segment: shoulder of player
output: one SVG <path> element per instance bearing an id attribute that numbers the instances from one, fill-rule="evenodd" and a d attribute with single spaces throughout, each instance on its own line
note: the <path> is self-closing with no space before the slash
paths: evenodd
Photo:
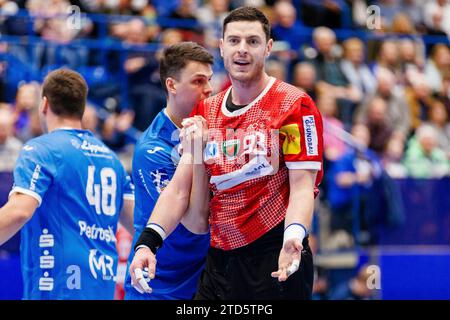
<path id="1" fill-rule="evenodd" d="M 302 108 L 310 109 L 315 107 L 312 98 L 304 91 L 290 84 L 280 80 L 277 80 L 272 88 L 276 94 L 283 97 L 283 101 L 281 104 L 281 110 L 285 112 L 291 109 L 292 105 L 296 105 Z"/>
<path id="2" fill-rule="evenodd" d="M 52 152 L 55 149 L 59 149 L 55 147 L 55 143 L 49 133 L 36 137 L 31 139 L 24 143 L 22 147 L 22 151 L 31 151 L 36 154 L 44 154 Z"/>
<path id="3" fill-rule="evenodd" d="M 154 139 L 150 138 L 150 139 L 142 141 L 136 145 L 134 153 L 134 158 L 142 160 L 146 159 L 147 160 L 152 160 L 154 159 L 159 161 L 162 159 L 166 159 L 170 160 L 172 150 L 174 146 L 167 144 L 165 140 L 159 139 Z"/>

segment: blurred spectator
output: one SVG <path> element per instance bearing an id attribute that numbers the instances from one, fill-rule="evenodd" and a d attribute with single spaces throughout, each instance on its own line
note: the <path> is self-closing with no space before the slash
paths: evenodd
<path id="1" fill-rule="evenodd" d="M 364 44 L 359 38 L 349 38 L 343 42 L 344 56 L 341 62 L 341 67 L 344 74 L 351 84 L 360 91 L 360 95 L 361 97 L 368 94 L 372 94 L 375 92 L 377 84 L 375 78 L 368 67 L 365 62 L 365 53 Z"/>
<path id="2" fill-rule="evenodd" d="M 286 72 L 286 68 L 285 64 L 280 61 L 273 59 L 269 59 L 266 63 L 266 73 L 270 76 L 274 77 L 283 81 L 286 81 L 287 77 Z"/>
<path id="3" fill-rule="evenodd" d="M 411 119 L 409 107 L 404 97 L 404 91 L 402 87 L 395 85 L 395 77 L 390 71 L 383 68 L 378 71 L 377 76 L 378 87 L 375 95 L 369 96 L 366 99 L 360 106 L 356 116 L 356 120 L 369 123 L 373 120 L 376 121 L 372 123 L 376 128 L 380 124 L 378 120 L 381 120 L 373 118 L 366 121 L 377 113 L 382 118 L 386 126 L 406 137 L 409 135 L 411 124 Z M 372 106 L 369 102 L 372 101 L 374 96 L 376 96 L 384 100 L 387 109 L 381 112 L 371 111 L 374 114 L 368 115 L 368 109 L 377 107 Z M 378 148 L 379 146 L 372 150 L 379 152 L 383 151 Z M 375 147 L 371 142 L 371 148 Z M 372 135 L 374 133 L 371 128 Z M 384 141 L 385 144 L 388 141 Z"/>
<path id="4" fill-rule="evenodd" d="M 382 163 L 383 167 L 389 176 L 393 178 L 405 178 L 407 175 L 407 170 L 403 163 L 404 149 L 404 140 L 396 136 L 391 136 L 388 141 L 382 156 Z"/>
<path id="5" fill-rule="evenodd" d="M 376 77 L 380 69 L 386 69 L 390 71 L 395 76 L 395 80 L 394 84 L 402 84 L 403 80 L 402 73 L 400 67 L 400 61 L 398 44 L 396 40 L 385 40 L 381 42 L 376 61 L 373 65 L 372 70 Z"/>
<path id="6" fill-rule="evenodd" d="M 408 170 L 409 176 L 416 178 L 439 178 L 449 174 L 450 163 L 444 151 L 438 146 L 439 142 L 439 138 L 438 133 L 434 127 L 424 124 L 417 129 L 415 134 L 408 142 L 404 163 Z"/>
<path id="7" fill-rule="evenodd" d="M 342 122 L 336 117 L 337 111 L 337 106 L 335 97 L 330 94 L 323 94 L 319 96 L 316 102 L 318 108 L 322 115 L 324 124 L 324 157 L 329 161 L 334 161 L 342 157 L 346 151 L 346 147 L 342 138 L 338 133 L 344 131 L 344 126 Z"/>
<path id="8" fill-rule="evenodd" d="M 311 27 L 324 26 L 331 28 L 339 28 L 343 27 L 342 22 L 342 16 L 346 13 L 347 5 L 345 1 L 341 0 L 300 0 L 300 6 L 301 20 L 307 25 Z M 348 18 L 347 24 L 351 23 L 350 16 Z"/>
<path id="9" fill-rule="evenodd" d="M 448 159 L 450 160 L 450 127 L 449 116 L 447 111 L 444 105 L 441 101 L 435 100 L 432 105 L 429 111 L 429 124 L 435 128 L 438 134 L 438 147 L 445 151 Z"/>
<path id="10" fill-rule="evenodd" d="M 303 24 L 297 18 L 297 10 L 291 2 L 283 0 L 278 0 L 274 6 L 275 20 L 272 26 L 272 36 L 275 41 L 283 41 L 289 44 L 290 59 L 296 59 L 300 48 L 306 41 L 306 36 L 304 35 Z"/>
<path id="11" fill-rule="evenodd" d="M 316 72 L 314 67 L 311 63 L 307 62 L 300 62 L 295 65 L 293 75 L 293 79 L 292 84 L 298 88 L 304 91 L 315 101 L 316 99 L 316 90 L 315 86 L 316 82 Z"/>
<path id="12" fill-rule="evenodd" d="M 417 74 L 421 74 L 425 64 L 423 52 L 423 43 L 419 41 L 415 41 L 411 39 L 406 38 L 399 40 L 399 55 L 400 69 L 402 73 L 403 78 L 401 82 L 402 84 L 407 85 L 411 84 L 417 75 Z"/>
<path id="13" fill-rule="evenodd" d="M 329 300 L 371 300 L 375 299 L 373 290 L 369 288 L 369 278 L 372 274 L 368 269 L 369 265 L 363 265 L 358 271 L 356 276 L 352 278 L 347 282 L 343 283 L 339 285 L 330 292 Z"/>
<path id="14" fill-rule="evenodd" d="M 397 13 L 393 19 L 390 29 L 391 32 L 399 34 L 408 35 L 413 35 L 417 33 L 416 29 L 415 29 L 414 25 L 409 16 L 404 13 Z"/>
<path id="15" fill-rule="evenodd" d="M 317 78 L 317 88 L 319 94 L 325 92 L 333 94 L 338 99 L 339 117 L 346 127 L 351 126 L 354 110 L 356 105 L 355 102 L 360 100 L 361 96 L 357 88 L 353 87 L 341 69 L 340 59 L 336 53 L 335 49 L 337 46 L 335 33 L 331 29 L 324 27 L 317 27 L 313 33 L 313 40 L 318 52 L 316 57 L 311 61 L 315 66 Z"/>
<path id="16" fill-rule="evenodd" d="M 100 131 L 99 130 L 99 119 L 97 115 L 97 112 L 95 107 L 88 103 L 87 102 L 85 109 L 82 119 L 82 125 L 83 129 L 91 131 L 94 135 L 95 136 L 101 140 L 102 140 Z"/>
<path id="17" fill-rule="evenodd" d="M 123 67 L 128 76 L 129 100 L 129 106 L 122 106 L 122 109 L 130 108 L 135 114 L 133 126 L 141 131 L 145 130 L 159 111 L 165 106 L 165 96 L 160 83 L 158 73 L 158 63 L 157 58 L 154 52 L 135 50 L 131 49 L 127 54 Z M 147 44 L 148 38 L 147 28 L 142 18 L 134 18 L 125 24 L 125 30 L 124 39 L 125 43 L 138 47 Z M 112 111 L 120 113 L 120 109 Z"/>
<path id="18" fill-rule="evenodd" d="M 201 26 L 197 17 L 197 9 L 198 5 L 195 0 L 179 0 L 177 8 L 168 17 L 174 20 L 178 20 L 181 22 L 185 22 L 189 24 L 180 28 L 183 35 L 183 41 L 193 41 L 204 45 L 204 37 L 203 30 Z"/>
<path id="19" fill-rule="evenodd" d="M 391 27 L 394 19 L 397 14 L 399 14 L 402 9 L 399 5 L 399 0 L 378 0 L 373 2 L 373 4 L 378 6 L 381 15 L 381 19 L 382 29 L 385 30 L 389 30 Z"/>
<path id="20" fill-rule="evenodd" d="M 355 226 L 353 224 L 355 215 L 354 210 L 356 210 L 358 215 L 362 213 L 359 203 L 363 188 L 366 192 L 370 188 L 374 178 L 378 176 L 381 169 L 378 157 L 371 151 L 367 149 L 370 139 L 370 133 L 367 127 L 361 124 L 355 124 L 352 129 L 352 135 L 357 145 L 356 149 L 350 149 L 341 157 L 330 163 L 330 167 L 325 177 L 328 191 L 327 197 L 332 213 L 330 227 L 333 232 L 331 239 L 340 233 L 333 233 L 342 229 L 349 234 L 353 234 Z"/>
<path id="21" fill-rule="evenodd" d="M 16 98 L 15 102 L 13 106 L 14 117 L 15 135 L 24 142 L 30 138 L 35 135 L 30 133 L 30 127 L 32 115 L 35 117 L 39 117 L 37 111 L 40 98 L 40 87 L 38 83 L 34 82 L 30 82 L 21 85 L 18 89 L 16 94 Z"/>
<path id="22" fill-rule="evenodd" d="M 133 111 L 124 111 L 120 114 L 114 113 L 110 114 L 106 111 L 102 109 L 98 109 L 92 104 L 88 103 L 86 106 L 85 111 L 83 115 L 82 122 L 83 129 L 91 131 L 95 136 L 103 141 L 107 146 L 116 151 L 121 151 L 127 145 L 128 141 L 126 135 L 126 133 L 132 126 L 134 115 Z M 98 116 L 100 112 L 101 116 Z"/>
<path id="23" fill-rule="evenodd" d="M 35 45 L 33 49 L 34 53 L 34 60 L 39 62 L 38 66 L 42 68 L 46 66 L 53 68 L 65 65 L 73 69 L 76 69 L 87 63 L 88 55 L 88 48 L 80 46 L 75 47 L 63 46 L 78 37 L 84 36 L 92 32 L 93 28 L 92 22 L 87 19 L 80 19 L 80 28 L 72 27 L 67 21 L 67 16 L 69 15 L 68 8 L 71 4 L 68 0 L 28 0 L 27 5 L 31 14 L 49 18 L 39 18 L 34 21 L 34 31 L 44 39 L 50 41 L 49 43 Z"/>
<path id="24" fill-rule="evenodd" d="M 405 97 L 409 107 L 411 118 L 411 123 L 412 129 L 416 129 L 420 126 L 423 121 L 427 121 L 429 112 L 432 108 L 433 104 L 435 100 L 432 96 L 428 85 L 423 74 L 418 73 L 412 80 L 412 84 L 405 89 Z"/>
<path id="25" fill-rule="evenodd" d="M 423 4 L 423 0 L 401 0 L 401 5 L 400 3 L 401 10 L 411 21 L 416 30 L 422 32 L 424 31 L 423 14 L 423 10 L 422 8 Z"/>
<path id="26" fill-rule="evenodd" d="M 228 13 L 230 5 L 229 4 L 229 0 L 207 0 L 204 5 L 200 7 L 197 11 L 197 15 L 199 23 L 203 27 L 204 31 L 205 41 L 205 45 L 207 48 L 218 49 L 220 40 L 222 37 L 222 24 L 224 19 Z"/>
<path id="27" fill-rule="evenodd" d="M 374 96 L 363 105 L 367 108 L 366 113 L 357 119 L 357 123 L 358 122 L 366 124 L 369 130 L 371 138 L 370 140 L 369 147 L 376 152 L 380 154 L 385 150 L 386 144 L 392 136 L 394 132 L 394 128 L 388 121 L 388 106 L 385 100 L 378 96 Z"/>
<path id="28" fill-rule="evenodd" d="M 428 0 L 424 5 L 424 22 L 427 28 L 427 33 L 430 34 L 445 35 L 450 36 L 450 3 L 446 0 Z"/>
<path id="29" fill-rule="evenodd" d="M 2 108 L 0 111 L 0 172 L 12 172 L 14 169 L 16 161 L 22 147 L 22 142 L 13 136 L 13 131 L 14 120 L 12 112 L 6 108 Z"/>
<path id="30" fill-rule="evenodd" d="M 426 62 L 425 71 L 426 80 L 433 92 L 437 93 L 441 93 L 443 89 L 443 77 L 444 73 L 450 71 L 450 50 L 448 46 L 442 43 L 438 43 L 432 48 L 430 56 Z M 445 95 L 449 94 L 446 91 Z"/>

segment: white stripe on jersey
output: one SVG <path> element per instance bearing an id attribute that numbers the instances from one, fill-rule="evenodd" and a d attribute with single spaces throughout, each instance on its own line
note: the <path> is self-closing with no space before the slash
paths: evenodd
<path id="1" fill-rule="evenodd" d="M 223 190 L 231 188 L 244 182 L 253 179 L 269 175 L 274 173 L 274 169 L 272 165 L 268 162 L 266 157 L 256 156 L 249 162 L 241 167 L 241 169 L 225 174 L 217 176 L 211 176 L 210 183 L 215 184 L 218 190 Z"/>
<path id="2" fill-rule="evenodd" d="M 38 201 L 38 207 L 41 205 L 42 201 L 42 200 L 41 196 L 37 193 L 28 189 L 27 189 L 20 187 L 14 187 L 10 192 L 8 197 L 9 197 L 14 193 L 20 193 L 28 195 L 34 198 Z"/>
<path id="3" fill-rule="evenodd" d="M 321 164 L 320 162 L 310 161 L 300 161 L 298 162 L 286 162 L 286 164 L 287 168 L 291 170 L 294 169 L 316 170 L 321 170 Z"/>

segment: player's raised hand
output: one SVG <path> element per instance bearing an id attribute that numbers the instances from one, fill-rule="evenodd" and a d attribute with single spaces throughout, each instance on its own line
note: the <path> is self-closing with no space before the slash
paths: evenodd
<path id="1" fill-rule="evenodd" d="M 153 291 L 148 284 L 149 281 L 154 278 L 155 274 L 156 264 L 156 257 L 149 248 L 145 247 L 140 247 L 135 253 L 134 257 L 130 266 L 131 284 L 138 292 L 142 293 L 150 293 Z"/>
<path id="2" fill-rule="evenodd" d="M 292 238 L 286 241 L 283 246 L 280 252 L 278 266 L 278 270 L 271 273 L 271 276 L 278 279 L 281 282 L 287 280 L 288 277 L 298 270 L 300 265 L 301 259 L 301 252 L 303 248 L 299 239 Z"/>
<path id="3" fill-rule="evenodd" d="M 207 140 L 208 134 L 207 122 L 203 117 L 199 116 L 193 116 L 195 117 L 185 118 L 182 123 L 183 127 L 180 133 L 180 138 L 183 151 L 189 152 L 193 155 L 194 159 L 194 163 L 203 163 L 203 150 L 205 146 Z"/>

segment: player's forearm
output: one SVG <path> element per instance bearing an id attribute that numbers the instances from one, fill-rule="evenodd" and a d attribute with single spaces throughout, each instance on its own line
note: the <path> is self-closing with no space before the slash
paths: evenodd
<path id="1" fill-rule="evenodd" d="M 303 225 L 306 230 L 304 231 L 309 231 L 311 226 L 314 208 L 314 187 L 317 171 L 311 170 L 294 170 L 289 172 L 290 186 L 290 190 L 289 203 L 286 214 L 285 223 L 285 227 L 286 227 L 294 223 Z"/>
<path id="2" fill-rule="evenodd" d="M 4 244 L 7 241 L 17 233 L 30 218 L 30 216 L 24 212 L 22 212 L 14 208 L 9 201 L 5 206 L 0 209 L 0 245 Z"/>
<path id="3" fill-rule="evenodd" d="M 314 207 L 314 189 L 308 186 L 304 186 L 299 189 L 295 190 L 291 190 L 289 203 L 286 214 L 285 223 L 285 227 L 286 227 L 293 223 L 301 223 L 309 232 L 312 222 Z"/>
<path id="4" fill-rule="evenodd" d="M 207 232 L 209 228 L 209 224 L 208 220 L 209 214 L 209 180 L 204 164 L 195 164 L 193 167 L 193 172 L 192 187 L 190 195 L 190 199 L 188 208 L 182 220 L 183 225 L 192 232 L 198 234 L 202 234 Z"/>
<path id="5" fill-rule="evenodd" d="M 186 211 L 189 204 L 192 180 L 192 156 L 186 153 L 181 157 L 180 162 L 172 179 L 160 195 L 148 222 L 157 224 L 164 228 L 166 234 L 169 235 L 176 227 L 181 220 Z"/>

